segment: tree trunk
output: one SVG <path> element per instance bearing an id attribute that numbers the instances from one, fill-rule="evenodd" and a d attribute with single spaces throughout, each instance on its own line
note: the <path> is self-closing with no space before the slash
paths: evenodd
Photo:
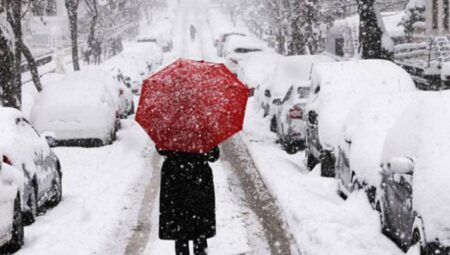
<path id="1" fill-rule="evenodd" d="M 66 8 L 68 13 L 69 23 L 69 27 L 71 36 L 72 52 L 72 57 L 73 67 L 74 71 L 79 71 L 80 69 L 79 61 L 78 46 L 78 10 L 79 0 L 65 0 Z"/>
<path id="2" fill-rule="evenodd" d="M 19 109 L 21 108 L 22 94 L 21 88 L 22 84 L 21 79 L 21 52 L 19 48 L 20 47 L 15 47 L 14 51 L 13 72 L 13 85 L 5 87 L 4 94 L 4 106 L 13 107 Z M 22 39 L 22 29 L 21 25 L 22 13 L 22 0 L 16 0 L 10 2 L 10 8 L 7 8 L 7 16 L 8 22 L 11 26 L 14 33 L 14 40 L 16 46 L 19 44 Z"/>
<path id="3" fill-rule="evenodd" d="M 17 96 L 14 94 L 15 88 L 14 58 L 14 54 L 10 46 L 6 36 L 5 35 L 6 32 L 0 29 L 0 59 L 2 60 L 2 64 L 0 66 L 0 86 L 2 91 L 1 95 L 2 95 L 1 101 L 3 106 L 18 108 L 20 108 L 20 104 L 18 104 Z"/>
<path id="4" fill-rule="evenodd" d="M 33 82 L 38 92 L 42 92 L 42 85 L 40 81 L 40 78 L 37 65 L 34 57 L 29 49 L 21 39 L 17 46 L 27 61 L 29 67 Z"/>

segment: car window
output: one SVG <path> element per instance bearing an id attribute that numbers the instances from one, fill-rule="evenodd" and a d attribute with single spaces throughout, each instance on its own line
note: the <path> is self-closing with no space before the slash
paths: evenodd
<path id="1" fill-rule="evenodd" d="M 287 92 L 283 100 L 283 102 L 285 102 L 291 98 L 293 89 L 293 86 L 291 86 Z"/>

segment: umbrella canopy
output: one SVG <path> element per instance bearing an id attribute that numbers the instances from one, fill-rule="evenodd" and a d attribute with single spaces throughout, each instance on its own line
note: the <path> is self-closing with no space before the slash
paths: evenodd
<path id="1" fill-rule="evenodd" d="M 140 124 L 155 143 L 159 149 L 185 152 L 200 153 L 207 152 L 228 138 L 242 129 L 249 90 L 222 64 L 218 64 L 201 61 L 179 59 L 151 77 L 144 81 L 136 117 L 136 121 Z"/>

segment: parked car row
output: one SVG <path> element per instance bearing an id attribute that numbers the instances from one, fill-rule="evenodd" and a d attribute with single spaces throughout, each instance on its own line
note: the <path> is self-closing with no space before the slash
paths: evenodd
<path id="1" fill-rule="evenodd" d="M 270 130 L 277 134 L 279 142 L 288 153 L 294 153 L 305 148 L 306 130 L 306 105 L 308 97 L 310 93 L 312 68 L 319 63 L 334 62 L 332 58 L 322 55 L 312 55 L 282 56 L 272 52 L 262 51 L 247 54 L 240 63 L 239 67 L 238 76 L 254 93 L 256 103 L 260 108 L 264 116 L 270 120 Z"/>
<path id="2" fill-rule="evenodd" d="M 2 254 L 16 251 L 23 245 L 24 233 L 23 225 L 29 225 L 33 223 L 38 215 L 59 204 L 62 199 L 62 169 L 58 158 L 50 147 L 54 145 L 52 136 L 38 133 L 20 111 L 12 108 L 0 107 L 0 134 L 1 138 L 0 149 L 3 156 L 0 165 L 0 250 Z"/>
<path id="3" fill-rule="evenodd" d="M 331 63 L 321 63 L 313 68 L 311 82 L 311 92 L 306 107 L 307 133 L 305 159 L 307 167 L 311 170 L 319 163 L 322 176 L 337 178 L 339 194 L 345 198 L 354 191 L 363 190 L 375 210 L 379 211 L 382 231 L 404 250 L 416 249 L 419 254 L 448 254 L 450 250 L 450 225 L 449 212 L 450 191 L 447 185 L 449 162 L 447 155 L 450 151 L 450 136 L 448 132 L 450 125 L 450 92 L 426 92 L 417 90 L 411 77 L 402 69 L 391 62 L 380 60 L 362 60 Z"/>

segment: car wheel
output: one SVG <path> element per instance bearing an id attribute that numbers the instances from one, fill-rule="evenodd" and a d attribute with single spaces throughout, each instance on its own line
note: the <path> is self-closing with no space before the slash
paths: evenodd
<path id="1" fill-rule="evenodd" d="M 333 155 L 331 151 L 322 151 L 321 154 L 320 162 L 321 164 L 321 176 L 324 177 L 335 177 L 335 160 Z"/>
<path id="2" fill-rule="evenodd" d="M 5 254 L 13 253 L 20 249 L 22 247 L 24 238 L 24 232 L 23 217 L 22 213 L 21 206 L 20 194 L 18 193 L 14 202 L 14 214 L 13 218 L 12 235 L 11 239 L 7 244 L 5 248 L 1 250 L 1 254 L 7 253 Z"/>
<path id="3" fill-rule="evenodd" d="M 132 102 L 130 109 L 128 113 L 128 115 L 131 115 L 135 113 L 135 104 L 136 103 Z"/>
<path id="4" fill-rule="evenodd" d="M 296 143 L 288 140 L 284 140 L 283 138 L 282 142 L 284 150 L 289 154 L 294 154 L 299 151 L 299 149 Z"/>
<path id="5" fill-rule="evenodd" d="M 56 206 L 61 202 L 62 198 L 62 177 L 60 171 L 58 170 L 56 178 L 53 181 L 53 197 L 51 198 L 50 205 L 51 206 L 53 207 Z"/>
<path id="6" fill-rule="evenodd" d="M 418 248 L 419 250 L 419 254 L 424 255 L 426 254 L 425 251 L 420 232 L 418 229 L 415 229 L 413 232 L 413 234 L 411 240 L 410 248 L 419 244 Z"/>
<path id="7" fill-rule="evenodd" d="M 25 212 L 23 216 L 24 224 L 28 226 L 35 222 L 35 220 L 38 214 L 37 192 L 37 187 L 34 182 L 32 183 L 30 193 L 27 199 L 26 204 L 28 206 L 29 210 Z"/>
<path id="8" fill-rule="evenodd" d="M 353 173 L 352 176 L 351 180 L 352 188 L 352 192 L 362 189 L 362 185 L 359 182 L 357 178 L 355 173 Z"/>
<path id="9" fill-rule="evenodd" d="M 318 164 L 318 160 L 313 156 L 309 153 L 306 153 L 306 166 L 309 171 L 312 171 L 317 164 Z"/>
<path id="10" fill-rule="evenodd" d="M 270 123 L 270 130 L 271 132 L 275 132 L 276 134 L 277 130 L 277 122 L 275 114 L 274 116 L 272 116 Z"/>

